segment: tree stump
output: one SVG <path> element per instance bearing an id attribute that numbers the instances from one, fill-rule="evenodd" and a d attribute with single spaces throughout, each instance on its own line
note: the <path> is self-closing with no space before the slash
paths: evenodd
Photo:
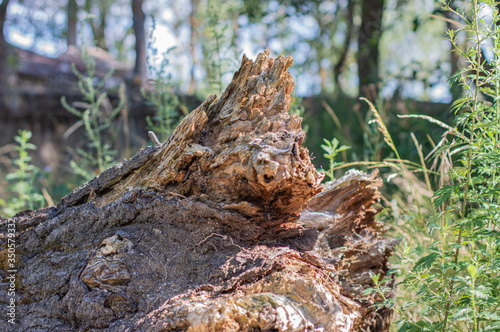
<path id="1" fill-rule="evenodd" d="M 41 331 L 386 331 L 390 322 L 390 310 L 371 307 L 378 299 L 375 294 L 363 295 L 363 290 L 372 286 L 370 272 L 385 274 L 397 240 L 378 238 L 383 226 L 374 220 L 381 182 L 377 175 L 351 171 L 336 182 L 321 186 L 322 176 L 312 165 L 307 149 L 301 146 L 305 136 L 299 116 L 288 114 L 294 81 L 287 70 L 293 62 L 291 56 L 272 59 L 266 50 L 253 61 L 243 57 L 241 66 L 220 98 L 211 96 L 185 118 L 166 142 L 142 149 L 131 159 L 109 169 L 63 198 L 57 206 L 20 213 L 13 218 L 1 220 L 1 304 L 0 330 Z M 13 238 L 15 242 L 15 265 L 11 259 Z M 16 226 L 16 238 L 12 237 L 12 223 Z"/>

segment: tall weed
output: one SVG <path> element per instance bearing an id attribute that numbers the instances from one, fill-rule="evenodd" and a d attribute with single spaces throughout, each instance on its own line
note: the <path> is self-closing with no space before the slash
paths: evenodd
<path id="1" fill-rule="evenodd" d="M 207 95 L 213 93 L 221 95 L 226 82 L 224 82 L 224 76 L 234 71 L 237 67 L 237 62 L 239 51 L 234 38 L 237 31 L 237 22 L 235 27 L 235 19 L 238 15 L 238 9 L 235 3 L 218 0 L 207 0 L 205 9 L 200 11 L 201 18 L 203 29 L 202 49 L 204 62 L 203 66 L 206 73 L 206 80 L 208 84 Z"/>
<path id="2" fill-rule="evenodd" d="M 0 200 L 1 213 L 7 216 L 11 216 L 20 211 L 27 209 L 33 210 L 42 207 L 45 201 L 43 195 L 38 192 L 35 185 L 37 177 L 41 174 L 40 169 L 33 164 L 29 151 L 36 151 L 36 146 L 29 142 L 32 135 L 31 131 L 19 130 L 18 135 L 14 138 L 17 143 L 13 148 L 16 153 L 16 157 L 10 161 L 15 170 L 7 174 L 6 179 L 8 182 L 7 193 L 10 193 L 8 201 Z"/>
<path id="3" fill-rule="evenodd" d="M 396 154 L 396 160 L 384 160 L 386 164 L 396 171 L 399 181 L 407 184 L 408 192 L 416 199 L 406 204 L 393 203 L 396 226 L 407 241 L 399 256 L 399 301 L 385 298 L 385 283 L 381 275 L 373 275 L 374 288 L 370 290 L 379 293 L 383 299 L 382 305 L 392 307 L 398 314 L 396 326 L 399 331 L 500 331 L 500 166 L 500 69 L 500 49 L 496 24 L 499 19 L 494 1 L 481 4 L 474 0 L 470 13 L 457 12 L 445 4 L 445 9 L 453 12 L 464 28 L 449 31 L 449 38 L 456 47 L 457 33 L 467 33 L 471 46 L 464 51 L 456 49 L 469 65 L 453 76 L 466 92 L 464 97 L 454 102 L 453 110 L 456 116 L 452 127 L 433 119 L 419 116 L 441 126 L 444 130 L 442 138 L 425 158 L 418 141 L 414 140 L 420 163 L 401 160 L 388 133 L 379 118 L 374 117 L 387 143 Z M 488 57 L 492 63 L 488 64 L 483 56 L 488 51 L 483 48 L 485 40 L 491 41 L 493 55 Z M 491 25 L 484 14 L 486 8 L 492 11 Z M 406 211 L 399 211 L 399 206 L 407 206 Z M 421 189 L 426 188 L 427 195 L 422 195 Z M 402 224 L 400 218 L 405 215 L 406 219 Z M 419 230 L 419 235 L 409 232 Z"/>
<path id="4" fill-rule="evenodd" d="M 61 99 L 61 103 L 66 110 L 81 119 L 65 134 L 68 135 L 79 127 L 83 126 L 87 140 L 86 149 L 77 149 L 75 154 L 75 159 L 70 162 L 70 166 L 75 174 L 82 176 L 85 180 L 89 180 L 116 163 L 116 157 L 117 151 L 113 149 L 105 135 L 109 132 L 114 120 L 121 112 L 125 104 L 125 86 L 122 84 L 120 88 L 118 105 L 114 108 L 107 94 L 103 89 L 104 85 L 114 72 L 110 71 L 104 78 L 100 79 L 96 78 L 96 62 L 84 49 L 82 52 L 82 59 L 86 67 L 85 73 L 79 72 L 73 64 L 72 68 L 74 73 L 78 79 L 78 87 L 83 97 L 82 101 L 73 102 L 70 106 L 63 95 Z"/>
<path id="5" fill-rule="evenodd" d="M 153 17 L 153 26 L 150 37 L 149 47 L 153 52 L 147 57 L 148 71 L 154 77 L 149 82 L 148 89 L 142 88 L 140 93 L 148 103 L 153 106 L 155 114 L 152 116 L 146 116 L 147 129 L 160 136 L 161 141 L 165 140 L 171 135 L 176 124 L 182 117 L 188 113 L 187 108 L 181 102 L 177 96 L 174 89 L 175 85 L 172 79 L 171 73 L 169 70 L 169 53 L 174 48 L 170 48 L 160 55 L 161 59 L 158 67 L 154 64 L 158 59 L 158 49 L 154 48 L 155 38 L 154 40 L 153 33 L 156 28 L 156 24 Z M 178 111 L 181 110 L 182 114 Z"/>

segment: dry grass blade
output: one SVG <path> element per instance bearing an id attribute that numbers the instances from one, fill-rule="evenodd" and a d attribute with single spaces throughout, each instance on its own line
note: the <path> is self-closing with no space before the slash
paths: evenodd
<path id="1" fill-rule="evenodd" d="M 422 151 L 422 147 L 418 142 L 413 132 L 410 134 L 413 141 L 417 150 L 421 164 L 422 169 L 424 174 L 426 184 L 429 191 L 432 191 L 432 189 L 429 178 L 428 174 L 428 170 L 425 164 L 425 159 Z"/>
<path id="2" fill-rule="evenodd" d="M 392 139 L 380 115 L 372 103 L 367 99 L 362 97 L 360 99 L 365 101 L 368 105 L 370 110 L 374 115 L 375 119 L 371 121 L 373 121 L 377 123 L 379 131 L 381 132 L 384 138 L 384 140 L 389 146 L 396 154 L 399 159 L 399 155 Z"/>
<path id="3" fill-rule="evenodd" d="M 447 133 L 454 135 L 461 138 L 465 140 L 468 138 L 464 136 L 464 135 L 457 131 L 457 129 L 452 127 L 448 125 L 443 122 L 429 116 L 423 115 L 398 115 L 398 118 L 414 118 L 423 119 L 435 124 L 447 130 Z"/>

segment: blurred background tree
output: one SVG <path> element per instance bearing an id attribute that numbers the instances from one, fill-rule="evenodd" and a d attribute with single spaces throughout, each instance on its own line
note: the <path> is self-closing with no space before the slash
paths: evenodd
<path id="1" fill-rule="evenodd" d="M 396 119 L 396 114 L 428 114 L 446 122 L 451 96 L 460 96 L 460 88 L 449 84 L 448 77 L 461 66 L 455 53 L 450 54 L 451 44 L 443 37 L 448 29 L 456 29 L 456 18 L 440 9 L 440 3 L 434 0 L 306 0 L 157 0 L 2 0 L 0 4 L 0 64 L 15 73 L 13 91 L 20 91 L 21 81 L 32 73 L 39 84 L 28 93 L 16 95 L 16 99 L 4 88 L 0 90 L 0 117 L 9 118 L 8 125 L 36 131 L 32 120 L 26 120 L 27 113 L 35 120 L 42 113 L 64 123 L 59 100 L 62 95 L 72 95 L 78 101 L 78 93 L 59 81 L 57 70 L 67 67 L 59 62 L 75 50 L 90 47 L 109 68 L 116 68 L 116 60 L 129 72 L 117 71 L 111 80 L 109 96 L 116 104 L 119 79 L 128 82 L 128 102 L 131 118 L 131 139 L 141 136 L 139 128 L 145 127 L 145 102 L 135 87 L 154 88 L 159 69 L 164 72 L 162 55 L 168 51 L 168 90 L 189 103 L 188 109 L 210 93 L 220 93 L 236 69 L 244 52 L 252 59 L 267 47 L 276 54 L 292 54 L 295 63 L 290 70 L 296 82 L 295 92 L 305 110 L 304 115 L 309 132 L 306 144 L 315 156 L 318 167 L 329 165 L 320 147 L 324 139 L 338 138 L 340 144 L 351 146 L 350 150 L 341 152 L 344 161 L 379 160 L 386 148 L 369 122 L 370 118 L 365 105 L 358 98 L 364 96 L 375 103 L 390 130 L 395 132 L 395 140 L 403 154 L 415 157 L 409 136 L 410 122 Z M 422 143 L 432 145 L 433 129 L 427 130 L 427 125 L 412 122 L 412 130 Z M 18 128 L 13 128 L 0 138 L 0 147 L 12 141 Z M 56 69 L 41 80 L 37 75 L 42 71 L 49 71 L 48 62 Z M 467 6 L 467 1 L 454 0 L 453 7 Z M 58 85 L 57 93 L 46 88 L 51 84 Z M 51 97 L 57 101 L 52 104 L 44 100 Z M 100 76 L 98 60 L 96 76 Z M 47 162 L 40 158 L 40 166 Z M 184 110 L 171 113 L 184 114 Z"/>
<path id="2" fill-rule="evenodd" d="M 8 45 L 5 39 L 4 28 L 9 0 L 3 0 L 0 4 L 0 76 L 4 77 L 3 76 L 5 70 L 6 64 L 6 60 L 8 55 L 6 51 L 7 51 Z M 0 83 L 1 86 L 4 83 Z"/>
<path id="3" fill-rule="evenodd" d="M 141 54 L 147 43 L 144 39 L 152 27 L 152 18 L 156 21 L 155 42 L 148 51 L 157 48 L 160 52 L 176 45 L 174 66 L 178 67 L 176 78 L 185 93 L 203 92 L 207 83 L 204 79 L 210 69 L 214 45 L 220 38 L 217 52 L 232 61 L 222 61 L 223 73 L 231 72 L 243 53 L 253 56 L 267 47 L 276 53 L 289 53 L 294 56 L 297 75 L 298 95 L 309 96 L 325 93 L 345 94 L 352 97 L 365 95 L 367 86 L 381 82 L 389 82 L 381 90 L 385 97 L 392 97 L 397 89 L 402 96 L 431 101 L 449 101 L 450 97 L 445 78 L 458 63 L 449 59 L 450 44 L 441 37 L 453 24 L 435 17 L 450 15 L 441 12 L 439 3 L 433 0 L 408 1 L 404 0 L 336 0 L 328 1 L 310 0 L 306 1 L 288 0 L 235 0 L 231 1 L 209 0 L 156 1 L 140 0 L 41 0 L 3 0 L 0 6 L 0 18 L 8 42 L 18 47 L 52 57 L 65 53 L 67 45 L 79 45 L 92 41 L 93 45 L 107 51 L 116 58 L 132 63 L 137 53 L 141 63 L 147 59 Z M 143 70 L 140 65 L 136 63 L 135 70 Z M 219 36 L 214 39 L 214 28 Z M 138 41 L 136 49 L 134 36 Z"/>

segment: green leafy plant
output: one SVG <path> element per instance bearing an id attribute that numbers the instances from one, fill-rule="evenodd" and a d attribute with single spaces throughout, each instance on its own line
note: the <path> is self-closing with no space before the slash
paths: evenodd
<path id="1" fill-rule="evenodd" d="M 220 96 L 222 94 L 224 86 L 223 78 L 226 73 L 232 72 L 237 63 L 238 53 L 235 43 L 235 35 L 236 31 L 230 27 L 231 21 L 235 17 L 237 10 L 235 3 L 218 0 L 207 1 L 202 20 L 204 24 L 202 45 L 202 49 L 204 57 L 204 67 L 206 74 L 206 78 L 208 85 L 208 93 L 216 93 Z"/>
<path id="2" fill-rule="evenodd" d="M 13 194 L 7 201 L 0 202 L 3 207 L 3 213 L 8 216 L 12 216 L 16 213 L 25 209 L 36 209 L 42 207 L 44 202 L 43 195 L 37 192 L 35 185 L 36 180 L 40 173 L 40 169 L 32 164 L 32 159 L 28 151 L 34 151 L 37 147 L 29 141 L 32 135 L 31 131 L 19 130 L 18 135 L 14 138 L 17 143 L 13 149 L 17 153 L 17 157 L 11 160 L 12 165 L 16 170 L 6 175 L 6 179 L 9 183 L 7 191 Z"/>
<path id="3" fill-rule="evenodd" d="M 500 166 L 500 61 L 498 57 L 500 53 L 496 23 L 499 19 L 494 1 L 487 2 L 492 14 L 492 24 L 486 24 L 484 5 L 473 0 L 470 14 L 459 12 L 445 4 L 445 9 L 454 13 L 463 23 L 463 28 L 449 31 L 449 37 L 456 50 L 469 64 L 452 77 L 459 82 L 465 92 L 464 97 L 454 102 L 453 109 L 456 117 L 452 127 L 427 117 L 419 116 L 441 126 L 445 131 L 440 140 L 425 159 L 419 149 L 421 167 L 398 157 L 399 170 L 407 174 L 417 170 L 423 175 L 423 180 L 410 180 L 414 185 L 423 181 L 432 193 L 432 208 L 418 214 L 425 219 L 426 232 L 421 235 L 427 243 L 423 246 L 410 246 L 407 241 L 399 258 L 400 268 L 398 272 L 400 292 L 407 295 L 404 301 L 387 301 L 384 284 L 387 280 L 380 275 L 372 276 L 374 287 L 370 290 L 380 295 L 383 300 L 381 304 L 393 308 L 398 314 L 396 328 L 401 331 L 500 331 Z M 486 63 L 481 48 L 489 37 L 492 42 L 494 57 L 492 65 Z M 463 52 L 457 45 L 458 33 L 466 33 L 471 45 Z M 433 161 L 432 171 L 426 167 L 424 159 Z M 415 205 L 419 208 L 427 199 L 421 196 Z M 410 223 L 414 223 L 421 218 L 410 218 Z M 419 194 L 414 188 L 415 198 Z"/>
<path id="4" fill-rule="evenodd" d="M 103 91 L 104 85 L 112 75 L 113 71 L 108 72 L 104 78 L 100 79 L 96 78 L 96 65 L 95 61 L 84 49 L 82 52 L 82 58 L 87 70 L 83 73 L 79 72 L 73 64 L 72 68 L 74 73 L 78 79 L 78 87 L 83 97 L 83 101 L 74 102 L 70 106 L 63 95 L 61 99 L 61 103 L 66 110 L 81 119 L 71 128 L 71 132 L 83 125 L 87 139 L 86 149 L 77 149 L 76 154 L 77 161 L 72 160 L 70 164 L 75 174 L 77 174 L 88 180 L 94 177 L 96 172 L 101 173 L 115 163 L 116 150 L 112 149 L 111 145 L 106 142 L 105 135 L 112 125 L 114 120 L 122 110 L 125 104 L 124 91 L 119 92 L 119 102 L 117 106 L 113 107 L 108 97 L 107 93 Z M 119 89 L 124 90 L 124 84 Z"/>
<path id="5" fill-rule="evenodd" d="M 344 162 L 337 162 L 335 161 L 337 154 L 350 148 L 349 146 L 343 146 L 345 145 L 339 147 L 339 142 L 335 137 L 330 141 L 324 139 L 325 144 L 320 146 L 325 152 L 324 157 L 329 160 L 329 169 L 323 172 L 330 178 L 331 182 L 335 180 L 334 170 L 340 166 L 344 165 Z"/>
<path id="6" fill-rule="evenodd" d="M 177 109 L 181 108 L 185 111 L 188 111 L 183 106 L 174 92 L 173 92 L 172 87 L 169 83 L 169 77 L 164 77 L 161 73 L 161 76 L 157 76 L 153 83 L 154 86 L 152 90 L 141 89 L 141 93 L 146 101 L 147 101 L 155 108 L 155 115 L 146 117 L 146 121 L 148 129 L 159 135 L 161 140 L 163 141 L 171 135 L 176 122 L 181 118 Z"/>

